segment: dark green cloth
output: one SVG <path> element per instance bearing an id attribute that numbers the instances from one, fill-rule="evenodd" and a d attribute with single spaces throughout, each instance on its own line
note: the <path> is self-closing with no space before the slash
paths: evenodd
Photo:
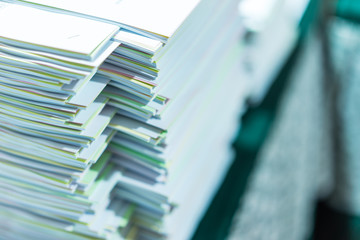
<path id="1" fill-rule="evenodd" d="M 360 23 L 360 1 L 358 0 L 339 0 L 336 6 L 336 14 L 341 17 L 354 20 L 355 21 L 359 21 Z"/>

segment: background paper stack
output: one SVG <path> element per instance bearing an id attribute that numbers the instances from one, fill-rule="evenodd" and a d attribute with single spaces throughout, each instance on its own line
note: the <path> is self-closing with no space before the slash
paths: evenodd
<path id="1" fill-rule="evenodd" d="M 157 1 L 90 1 L 17 1 L 1 3 L 0 52 L 1 150 L 0 187 L 0 231 L 5 239 L 72 239 L 173 238 L 184 239 L 190 237 L 228 168 L 231 158 L 230 143 L 236 131 L 239 112 L 248 91 L 246 81 L 239 81 L 239 59 L 241 46 L 237 43 L 243 32 L 238 20 L 236 1 L 225 1 L 219 6 L 216 1 Z"/>

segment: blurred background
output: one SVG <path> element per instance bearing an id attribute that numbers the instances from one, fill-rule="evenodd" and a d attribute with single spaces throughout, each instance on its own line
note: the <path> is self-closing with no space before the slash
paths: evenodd
<path id="1" fill-rule="evenodd" d="M 249 99 L 249 107 L 241 120 L 242 127 L 233 145 L 236 152 L 236 158 L 222 186 L 196 232 L 193 239 L 232 239 L 301 240 L 305 239 L 322 240 L 353 240 L 360 239 L 360 56 L 360 0 L 309 0 L 299 23 L 296 42 L 276 73 L 272 76 L 273 81 L 265 91 L 262 101 L 257 95 Z M 267 16 L 276 16 L 281 6 L 287 2 L 295 8 L 299 6 L 298 1 L 240 1 L 239 11 L 248 22 L 245 37 L 245 44 L 252 44 L 269 21 L 264 16 L 262 7 L 271 2 L 273 7 Z M 257 68 L 256 60 L 246 59 L 245 65 L 250 69 Z M 268 43 L 268 48 L 272 48 L 272 43 Z M 254 3 L 257 7 L 251 8 Z"/>

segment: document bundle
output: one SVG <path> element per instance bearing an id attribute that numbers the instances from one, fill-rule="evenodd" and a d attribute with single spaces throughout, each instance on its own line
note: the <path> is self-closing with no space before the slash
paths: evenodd
<path id="1" fill-rule="evenodd" d="M 238 124 L 238 118 L 248 91 L 248 84 L 239 78 L 239 57 L 241 53 L 239 38 L 242 34 L 242 28 L 238 18 L 236 1 L 226 0 L 220 6 L 216 0 L 178 0 L 69 1 L 34 0 L 30 1 L 0 1 L 0 123 L 0 235 L 6 239 L 184 239 L 191 236 L 223 178 L 231 162 L 231 143 Z"/>

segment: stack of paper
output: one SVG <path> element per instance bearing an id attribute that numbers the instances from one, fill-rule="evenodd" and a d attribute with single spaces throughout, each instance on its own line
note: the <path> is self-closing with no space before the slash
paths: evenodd
<path id="1" fill-rule="evenodd" d="M 122 202 L 116 199 L 110 202 L 110 192 L 117 183 L 121 174 L 115 171 L 108 163 L 111 156 L 107 153 L 102 154 L 116 131 L 106 127 L 116 112 L 114 108 L 106 105 L 108 98 L 99 95 L 110 80 L 95 75 L 99 66 L 119 44 L 110 40 L 118 32 L 119 27 L 109 24 L 67 15 L 53 13 L 12 4 L 1 3 L 0 14 L 0 21 L 4 23 L 0 29 L 0 117 L 1 141 L 0 150 L 1 217 L 2 235 L 9 239 L 29 238 L 38 239 L 50 235 L 60 239 L 68 237 L 70 232 L 105 238 L 121 225 L 105 215 L 119 217 L 114 208 Z"/>
<path id="2" fill-rule="evenodd" d="M 244 73 L 243 77 L 247 79 L 251 80 L 250 100 L 254 103 L 260 103 L 266 94 L 272 83 L 274 81 L 285 64 L 290 54 L 295 47 L 299 34 L 299 25 L 305 11 L 309 3 L 309 0 L 241 0 L 239 4 L 238 8 L 241 19 L 247 32 L 244 44 L 243 61 Z"/>
<path id="3" fill-rule="evenodd" d="M 112 239 L 133 238 L 156 239 L 162 238 L 183 239 L 190 237 L 228 168 L 231 158 L 230 143 L 236 131 L 238 117 L 248 92 L 247 80 L 240 80 L 239 61 L 241 47 L 238 43 L 243 31 L 238 19 L 237 1 L 227 0 L 218 5 L 216 0 L 156 1 L 135 0 L 111 1 L 55 1 L 37 0 L 33 1 L 12 1 L 0 4 L 0 34 L 0 126 L 1 130 L 0 149 L 0 233 L 7 239 Z"/>

